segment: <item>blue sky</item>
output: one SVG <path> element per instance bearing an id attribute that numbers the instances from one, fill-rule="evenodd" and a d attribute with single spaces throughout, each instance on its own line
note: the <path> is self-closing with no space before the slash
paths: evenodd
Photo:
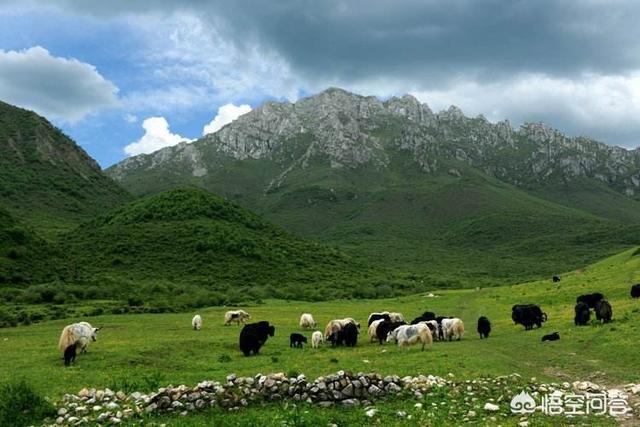
<path id="1" fill-rule="evenodd" d="M 200 137 L 206 124 L 211 131 L 267 100 L 294 100 L 332 86 L 381 97 L 411 93 L 437 111 L 456 104 L 468 115 L 482 114 L 491 120 L 509 119 L 515 127 L 525 121 L 543 121 L 571 135 L 588 135 L 607 143 L 636 148 L 640 129 L 640 5 L 632 1 L 509 1 L 487 0 L 415 1 L 411 0 L 295 1 L 135 1 L 88 2 L 77 0 L 55 0 L 48 2 L 0 0 L 0 99 L 42 113 L 74 139 L 105 168 L 129 155 Z"/>

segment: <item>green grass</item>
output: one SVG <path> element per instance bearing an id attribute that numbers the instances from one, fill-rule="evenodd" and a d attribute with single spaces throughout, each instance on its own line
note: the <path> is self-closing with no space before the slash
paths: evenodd
<path id="1" fill-rule="evenodd" d="M 276 336 L 267 342 L 260 356 L 245 358 L 237 348 L 239 328 L 222 326 L 224 307 L 199 310 L 204 320 L 203 331 L 197 332 L 190 330 L 191 313 L 98 316 L 82 319 L 103 327 L 98 342 L 91 345 L 88 355 L 79 357 L 76 366 L 65 369 L 56 347 L 59 333 L 63 326 L 74 319 L 52 321 L 30 326 L 0 330 L 0 343 L 4 362 L 0 368 L 0 377 L 10 377 L 16 373 L 37 384 L 52 397 L 87 386 L 98 387 L 116 386 L 126 381 L 143 385 L 150 382 L 194 384 L 204 379 L 221 379 L 231 371 L 243 376 L 276 371 L 297 371 L 313 377 L 341 369 L 403 375 L 420 373 L 446 375 L 450 372 L 461 378 L 519 373 L 526 377 L 561 380 L 588 379 L 597 371 L 594 381 L 615 384 L 640 381 L 640 364 L 635 351 L 640 334 L 640 303 L 628 296 L 629 285 L 640 278 L 640 257 L 628 251 L 592 266 L 579 273 L 566 274 L 560 284 L 541 282 L 479 290 L 455 290 L 438 292 L 439 298 L 430 298 L 420 295 L 383 300 L 343 300 L 317 303 L 271 300 L 259 305 L 245 307 L 256 320 L 267 319 L 276 325 Z M 295 350 L 288 348 L 288 334 L 298 330 L 297 323 L 300 312 L 311 311 L 321 326 L 332 318 L 351 316 L 365 323 L 369 312 L 383 309 L 398 310 L 410 318 L 428 309 L 441 314 L 459 316 L 466 322 L 467 334 L 461 342 L 435 343 L 432 351 L 422 353 L 415 348 L 405 353 L 390 345 L 369 344 L 363 334 L 355 349 L 330 348 Z M 578 293 L 603 291 L 613 305 L 615 321 L 608 326 L 573 327 L 573 304 Z M 549 322 L 540 330 L 525 332 L 521 326 L 514 326 L 510 318 L 510 308 L 514 303 L 538 302 L 549 315 Z M 475 321 L 480 314 L 492 319 L 493 330 L 491 339 L 480 341 L 475 332 Z M 541 344 L 541 335 L 559 330 L 562 339 L 554 343 Z"/>

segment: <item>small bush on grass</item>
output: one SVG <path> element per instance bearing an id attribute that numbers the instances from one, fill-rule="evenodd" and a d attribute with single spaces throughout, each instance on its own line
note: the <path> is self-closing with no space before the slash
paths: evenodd
<path id="1" fill-rule="evenodd" d="M 54 406 L 31 388 L 32 387 L 23 380 L 16 380 L 8 382 L 0 383 L 0 426 L 15 426 L 40 425 L 44 418 L 55 415 L 56 413 Z"/>

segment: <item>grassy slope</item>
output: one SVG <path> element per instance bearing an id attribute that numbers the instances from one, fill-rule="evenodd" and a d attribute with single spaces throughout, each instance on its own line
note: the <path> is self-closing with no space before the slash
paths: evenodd
<path id="1" fill-rule="evenodd" d="M 221 379 L 230 372 L 245 375 L 275 371 L 299 371 L 313 377 L 340 369 L 398 374 L 446 374 L 453 371 L 460 378 L 514 373 L 559 381 L 591 378 L 599 382 L 614 384 L 640 381 L 640 361 L 636 356 L 637 343 L 640 338 L 640 301 L 631 299 L 628 293 L 630 284 L 640 280 L 640 257 L 630 250 L 576 272 L 565 274 L 558 285 L 549 281 L 477 290 L 454 290 L 441 292 L 439 298 L 427 298 L 423 295 L 384 300 L 346 300 L 315 303 L 271 300 L 262 305 L 245 307 L 256 320 L 267 319 L 277 326 L 276 336 L 268 341 L 259 357 L 244 358 L 237 349 L 238 327 L 222 327 L 223 308 L 203 309 L 204 329 L 197 333 L 190 329 L 191 313 L 176 314 L 103 316 L 83 319 L 104 327 L 98 342 L 93 344 L 88 355 L 79 357 L 76 367 L 64 369 L 56 347 L 59 332 L 64 325 L 75 319 L 53 321 L 31 326 L 0 330 L 0 352 L 3 356 L 0 377 L 24 376 L 54 397 L 87 386 L 121 387 L 126 383 L 143 388 L 145 383 L 195 383 L 204 379 Z M 422 353 L 415 348 L 404 354 L 391 345 L 368 344 L 363 338 L 354 349 L 291 350 L 288 346 L 288 334 L 296 330 L 299 313 L 311 311 L 320 325 L 335 317 L 352 316 L 364 322 L 369 312 L 382 309 L 398 310 L 411 317 L 427 309 L 443 314 L 460 316 L 467 324 L 467 334 L 461 342 L 435 343 L 432 351 Z M 573 307 L 576 295 L 594 291 L 603 291 L 614 306 L 614 323 L 605 326 L 573 327 Z M 550 318 L 541 330 L 525 332 L 521 326 L 514 326 L 510 318 L 510 308 L 514 303 L 539 302 Z M 491 339 L 480 341 L 475 332 L 475 321 L 479 315 L 487 315 L 494 323 Z M 558 330 L 562 338 L 559 342 L 542 344 L 540 336 Z M 231 362 L 219 362 L 221 355 L 230 355 Z"/>
<path id="2" fill-rule="evenodd" d="M 532 194 L 492 178 L 475 169 L 454 160 L 440 160 L 438 169 L 444 172 L 454 167 L 463 177 L 421 171 L 406 152 L 395 151 L 390 166 L 382 169 L 370 167 L 355 170 L 330 168 L 321 159 L 310 162 L 303 169 L 295 168 L 289 172 L 281 187 L 263 191 L 283 167 L 267 159 L 238 161 L 214 154 L 214 150 L 207 150 L 204 161 L 211 166 L 207 175 L 197 178 L 185 173 L 186 168 L 163 170 L 139 168 L 122 183 L 132 191 L 144 194 L 166 188 L 181 182 L 209 189 L 259 213 L 295 234 L 339 246 L 350 254 L 385 268 L 414 273 L 427 282 L 452 287 L 496 284 L 535 279 L 582 266 L 640 243 L 640 203 L 598 186 L 601 204 L 589 193 L 593 182 L 581 183 L 574 199 L 552 194 Z M 390 139 L 398 131 L 392 129 L 385 138 Z M 291 146 L 304 145 L 302 141 L 291 141 Z M 159 181 L 160 174 L 169 178 Z"/>
<path id="3" fill-rule="evenodd" d="M 59 260 L 55 251 L 50 244 L 35 235 L 31 229 L 0 208 L 0 285 L 8 283 L 18 284 L 26 282 L 47 281 L 54 279 L 56 267 L 60 267 Z"/>
<path id="4" fill-rule="evenodd" d="M 81 221 L 132 198 L 129 194 L 109 178 L 104 175 L 97 164 L 79 147 L 69 138 L 42 117 L 30 111 L 22 109 L 0 102 L 0 204 L 32 225 L 47 237 L 52 237 L 75 226 Z"/>
<path id="5" fill-rule="evenodd" d="M 167 280 L 179 283 L 198 283 L 216 289 L 225 289 L 231 286 L 256 288 L 267 284 L 278 287 L 294 284 L 300 296 L 302 292 L 317 293 L 316 284 L 323 282 L 332 283 L 357 276 L 364 277 L 370 270 L 337 250 L 297 238 L 252 213 L 208 192 L 194 189 L 182 189 L 167 192 L 139 200 L 83 225 L 66 236 L 63 247 L 87 277 L 104 275 L 127 280 Z M 312 283 L 313 287 L 304 285 Z"/>

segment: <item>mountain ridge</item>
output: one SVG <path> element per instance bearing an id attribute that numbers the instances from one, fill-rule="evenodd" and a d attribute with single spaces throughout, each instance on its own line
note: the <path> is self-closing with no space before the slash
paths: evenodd
<path id="1" fill-rule="evenodd" d="M 567 137 L 559 131 L 541 123 L 525 123 L 516 130 L 506 120 L 492 124 L 482 116 L 468 118 L 455 105 L 434 115 L 429 107 L 410 95 L 383 100 L 352 94 L 341 89 L 332 88 L 294 103 L 267 102 L 219 130 L 196 141 L 162 149 L 154 153 L 129 158 L 105 170 L 116 180 L 125 180 L 129 169 L 140 168 L 153 169 L 172 159 L 184 159 L 183 165 L 197 178 L 206 175 L 212 165 L 202 161 L 205 152 L 213 151 L 237 160 L 278 158 L 287 142 L 310 133 L 314 136 L 305 150 L 289 162 L 288 168 L 301 167 L 312 157 L 327 156 L 333 168 L 366 166 L 383 167 L 389 162 L 388 149 L 395 148 L 412 153 L 413 159 L 426 173 L 439 170 L 438 158 L 460 160 L 506 182 L 525 187 L 556 180 L 570 180 L 581 176 L 598 180 L 618 192 L 637 199 L 640 186 L 640 151 L 611 146 L 585 137 Z M 395 125 L 402 127 L 390 142 L 379 135 Z M 277 187 L 287 174 L 286 168 L 281 175 L 267 184 L 265 190 Z"/>
<path id="2" fill-rule="evenodd" d="M 638 152 L 611 147 L 585 138 L 569 138 L 542 124 L 526 124 L 514 131 L 508 122 L 491 123 L 482 117 L 466 118 L 456 106 L 435 114 L 411 96 L 383 100 L 348 93 L 339 89 L 332 89 L 294 103 L 266 103 L 219 130 L 192 143 L 166 148 L 153 154 L 130 158 L 106 171 L 135 195 L 151 194 L 179 186 L 199 187 L 220 194 L 296 234 L 337 246 L 376 265 L 434 276 L 462 286 L 477 280 L 484 284 L 512 280 L 525 280 L 579 267 L 640 242 L 640 203 L 636 198 Z"/>
<path id="3" fill-rule="evenodd" d="M 33 112 L 0 101 L 0 204 L 14 214 L 23 218 L 33 226 L 37 231 L 49 236 L 69 229 L 83 220 L 132 198 L 128 193 L 110 178 L 104 175 L 96 161 L 92 158 L 78 145 L 43 117 Z"/>

